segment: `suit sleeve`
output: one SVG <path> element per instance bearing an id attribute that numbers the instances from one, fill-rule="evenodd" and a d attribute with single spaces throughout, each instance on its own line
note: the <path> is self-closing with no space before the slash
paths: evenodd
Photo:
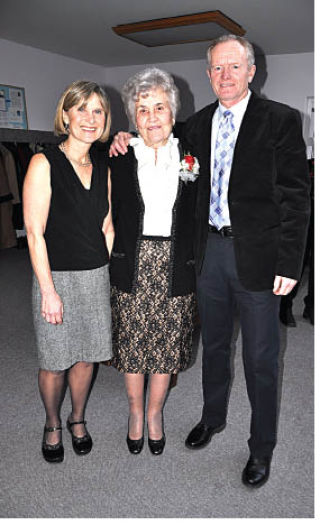
<path id="1" fill-rule="evenodd" d="M 279 249 L 276 270 L 276 275 L 287 277 L 299 280 L 301 273 L 310 214 L 310 180 L 307 163 L 305 146 L 302 134 L 301 118 L 298 111 L 291 109 L 287 115 L 281 120 L 278 128 L 277 141 L 275 151 L 276 177 L 276 185 L 277 197 L 280 205 L 281 225 Z"/>
<path id="2" fill-rule="evenodd" d="M 193 115 L 185 122 L 176 122 L 173 130 L 174 136 L 178 138 L 183 145 L 184 149 L 197 157 L 197 148 L 196 146 L 197 142 L 195 138 L 193 122 Z"/>

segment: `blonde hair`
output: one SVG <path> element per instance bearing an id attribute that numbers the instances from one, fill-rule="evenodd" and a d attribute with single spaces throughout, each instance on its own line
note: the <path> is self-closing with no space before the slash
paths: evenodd
<path id="1" fill-rule="evenodd" d="M 78 80 L 74 82 L 67 87 L 61 96 L 58 103 L 55 116 L 54 127 L 54 133 L 58 136 L 67 134 L 67 128 L 63 118 L 63 111 L 67 111 L 74 106 L 80 104 L 81 102 L 86 103 L 89 98 L 94 94 L 98 96 L 105 113 L 105 125 L 104 130 L 99 140 L 101 142 L 107 141 L 110 132 L 111 122 L 110 101 L 104 89 L 95 82 Z"/>

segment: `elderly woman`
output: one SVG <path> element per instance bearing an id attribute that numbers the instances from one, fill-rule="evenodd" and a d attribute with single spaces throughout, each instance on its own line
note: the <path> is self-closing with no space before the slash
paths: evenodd
<path id="1" fill-rule="evenodd" d="M 59 145 L 46 148 L 43 152 L 33 156 L 26 177 L 24 187 L 24 216 L 31 259 L 35 276 L 33 286 L 33 313 L 39 359 L 39 387 L 46 414 L 42 446 L 43 458 L 49 462 L 61 462 L 64 456 L 60 410 L 64 395 L 66 374 L 71 396 L 72 410 L 67 420 L 67 428 L 71 434 L 74 451 L 82 455 L 90 452 L 93 443 L 83 418 L 92 379 L 93 363 L 111 358 L 111 316 L 109 300 L 109 253 L 112 247 L 113 233 L 110 206 L 110 188 L 106 155 L 91 147 L 95 141 L 106 141 L 109 135 L 110 123 L 110 108 L 108 99 L 102 88 L 93 82 L 77 81 L 70 85 L 62 95 L 57 107 L 55 122 L 55 134 L 68 136 Z"/>
<path id="2" fill-rule="evenodd" d="M 149 396 L 147 414 L 149 448 L 153 454 L 161 454 L 165 445 L 162 413 L 171 375 L 187 368 L 191 358 L 195 278 L 192 246 L 198 165 L 196 159 L 184 154 L 184 148 L 171 133 L 179 103 L 178 91 L 171 76 L 164 71 L 154 68 L 149 68 L 134 75 L 123 87 L 122 97 L 129 117 L 136 125 L 139 137 L 131 139 L 128 154 L 111 159 L 112 195 L 112 208 L 115 238 L 110 267 L 112 291 L 111 296 L 113 323 L 114 366 L 124 374 L 129 404 L 129 416 L 127 440 L 129 451 L 134 454 L 141 452 L 144 442 L 144 375 L 149 374 Z"/>

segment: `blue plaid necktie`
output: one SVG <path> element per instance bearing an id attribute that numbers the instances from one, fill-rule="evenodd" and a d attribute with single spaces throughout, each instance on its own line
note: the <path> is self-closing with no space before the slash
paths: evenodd
<path id="1" fill-rule="evenodd" d="M 228 205 L 228 192 L 229 180 L 232 162 L 235 143 L 235 128 L 233 122 L 234 114 L 228 110 L 224 112 L 220 121 L 215 148 L 213 174 L 210 199 L 210 213 L 209 215 L 210 223 L 218 229 L 226 225 L 230 225 L 230 221 Z"/>

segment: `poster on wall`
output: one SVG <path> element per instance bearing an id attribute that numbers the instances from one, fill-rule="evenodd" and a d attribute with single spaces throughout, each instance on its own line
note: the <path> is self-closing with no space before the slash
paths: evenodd
<path id="1" fill-rule="evenodd" d="M 24 88 L 13 86 L 0 84 L 0 128 L 21 129 L 28 129 L 27 114 Z"/>
<path id="2" fill-rule="evenodd" d="M 308 96 L 306 100 L 306 109 L 304 121 L 304 136 L 307 148 L 307 155 L 308 159 L 314 158 L 314 122 L 315 118 L 314 113 L 314 96 Z"/>

